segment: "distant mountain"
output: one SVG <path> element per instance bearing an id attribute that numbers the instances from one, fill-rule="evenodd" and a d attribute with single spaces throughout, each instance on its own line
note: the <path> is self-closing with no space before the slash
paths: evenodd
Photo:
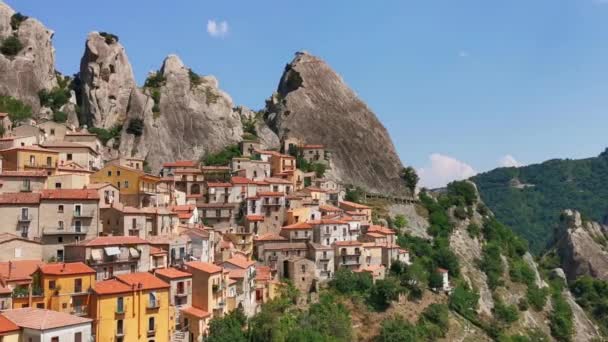
<path id="1" fill-rule="evenodd" d="M 560 214 L 565 208 L 579 211 L 584 218 L 602 222 L 608 211 L 608 149 L 596 157 L 578 160 L 564 159 L 553 159 L 543 163 L 520 167 L 500 168 L 474 176 L 471 180 L 476 183 L 482 198 L 499 220 L 508 225 L 528 241 L 533 252 L 537 253 L 551 243 L 554 235 L 554 229 L 558 227 Z"/>

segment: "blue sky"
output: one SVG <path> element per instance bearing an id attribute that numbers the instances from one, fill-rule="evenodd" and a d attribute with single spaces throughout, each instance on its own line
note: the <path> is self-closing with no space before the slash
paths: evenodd
<path id="1" fill-rule="evenodd" d="M 520 0 L 498 1 L 477 0 L 363 1 L 200 1 L 190 0 L 160 1 L 6 0 L 16 10 L 37 18 L 56 32 L 54 40 L 58 69 L 67 75 L 77 71 L 87 32 L 95 30 L 116 33 L 125 47 L 139 82 L 143 82 L 148 71 L 158 69 L 165 55 L 176 53 L 199 74 L 214 74 L 236 103 L 258 109 L 275 89 L 283 68 L 297 50 L 304 49 L 326 60 L 375 112 L 390 132 L 403 163 L 419 168 L 427 185 L 440 185 L 447 180 L 494 168 L 510 156 L 520 163 L 527 164 L 558 157 L 579 158 L 597 155 L 608 145 L 605 138 L 608 124 L 608 0 Z M 210 35 L 207 29 L 209 19 L 216 22 L 215 35 Z"/>

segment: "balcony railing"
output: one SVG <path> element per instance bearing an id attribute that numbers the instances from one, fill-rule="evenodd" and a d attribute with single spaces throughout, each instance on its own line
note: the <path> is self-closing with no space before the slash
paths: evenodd
<path id="1" fill-rule="evenodd" d="M 82 211 L 75 211 L 73 212 L 73 216 L 76 218 L 91 218 L 95 216 L 95 211 L 93 210 L 89 210 L 85 211 L 81 210 Z"/>
<path id="2" fill-rule="evenodd" d="M 88 315 L 88 307 L 85 305 L 81 305 L 79 306 L 74 306 L 71 311 L 71 314 L 77 316 L 83 316 Z"/>
<path id="3" fill-rule="evenodd" d="M 156 333 L 157 328 L 156 324 L 150 327 L 150 325 L 147 330 L 147 336 L 150 337 L 155 335 Z"/>
<path id="4" fill-rule="evenodd" d="M 116 336 L 119 337 L 124 337 L 126 333 L 126 327 L 123 326 L 122 328 L 117 328 L 116 331 Z"/>
<path id="5" fill-rule="evenodd" d="M 75 226 L 65 227 L 54 226 L 52 227 L 47 227 L 43 228 L 43 234 L 46 235 L 76 235 L 87 234 L 88 232 L 89 227 L 87 226 L 81 226 L 79 227 Z"/>
<path id="6" fill-rule="evenodd" d="M 158 300 L 152 301 L 148 301 L 147 305 L 147 309 L 156 309 L 160 308 L 160 300 L 156 299 Z"/>
<path id="7" fill-rule="evenodd" d="M 32 215 L 30 214 L 25 215 L 21 214 L 19 214 L 18 217 L 18 222 L 30 222 L 32 219 Z"/>

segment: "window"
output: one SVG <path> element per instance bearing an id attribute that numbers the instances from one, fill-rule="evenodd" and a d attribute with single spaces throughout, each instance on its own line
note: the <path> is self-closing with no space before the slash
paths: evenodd
<path id="1" fill-rule="evenodd" d="M 63 205 L 59 205 L 58 208 L 58 213 L 63 213 L 64 211 L 64 207 Z"/>
<path id="2" fill-rule="evenodd" d="M 306 265 L 301 265 L 302 274 L 303 273 L 307 272 L 306 271 Z"/>
<path id="3" fill-rule="evenodd" d="M 50 280 L 48 284 L 49 289 L 52 290 L 56 288 L 56 281 L 54 280 Z"/>
<path id="4" fill-rule="evenodd" d="M 50 129 L 50 135 L 55 135 L 55 129 Z"/>
<path id="5" fill-rule="evenodd" d="M 155 292 L 151 292 L 150 294 L 149 292 L 148 307 L 150 308 L 154 308 L 158 307 L 158 302 L 157 297 Z"/>
<path id="6" fill-rule="evenodd" d="M 111 177 L 112 175 L 112 171 L 107 171 L 107 176 Z"/>
<path id="7" fill-rule="evenodd" d="M 82 279 L 80 278 L 78 278 L 74 280 L 74 292 L 77 293 L 83 292 L 82 291 Z"/>
<path id="8" fill-rule="evenodd" d="M 124 298 L 122 297 L 118 297 L 117 300 L 117 305 L 116 312 L 119 313 L 123 313 L 124 311 Z M 122 320 L 118 320 L 121 322 L 122 322 Z"/>
<path id="9" fill-rule="evenodd" d="M 30 155 L 29 162 L 30 160 L 30 166 L 35 166 L 35 157 L 34 155 Z"/>
<path id="10" fill-rule="evenodd" d="M 56 336 L 51 338 L 51 342 L 59 342 L 59 338 L 60 337 Z"/>
<path id="11" fill-rule="evenodd" d="M 63 237 L 59 236 L 61 237 L 58 237 L 58 243 L 63 243 Z"/>
<path id="12" fill-rule="evenodd" d="M 69 161 L 73 160 L 72 159 L 72 154 L 70 153 L 68 153 L 66 159 Z"/>
<path id="13" fill-rule="evenodd" d="M 63 230 L 64 228 L 64 222 L 62 221 L 58 221 L 58 228 L 59 230 Z"/>
<path id="14" fill-rule="evenodd" d="M 153 317 L 149 317 L 148 322 L 148 331 L 155 331 L 155 318 Z"/>
<path id="15" fill-rule="evenodd" d="M 125 180 L 124 183 L 124 188 L 128 188 L 129 187 L 129 183 L 128 180 Z"/>
<path id="16" fill-rule="evenodd" d="M 62 183 L 58 182 L 55 183 L 55 188 L 57 189 L 61 189 L 62 187 Z"/>
<path id="17" fill-rule="evenodd" d="M 119 335 L 123 335 L 124 333 L 123 321 L 124 320 L 121 319 L 117 320 L 117 324 L 116 328 L 118 336 Z"/>
<path id="18" fill-rule="evenodd" d="M 82 332 L 76 332 L 74 335 L 74 342 L 82 342 Z"/>
<path id="19" fill-rule="evenodd" d="M 18 247 L 17 246 L 14 250 L 14 257 L 16 258 L 20 258 L 22 255 L 22 249 Z"/>
<path id="20" fill-rule="evenodd" d="M 47 157 L 46 159 L 46 163 L 47 167 L 51 167 L 52 165 L 52 159 L 51 157 Z"/>
<path id="21" fill-rule="evenodd" d="M 121 181 L 117 182 L 117 186 L 120 190 L 121 186 L 121 182 L 119 182 Z"/>
<path id="22" fill-rule="evenodd" d="M 117 170 L 116 173 L 117 176 L 120 176 L 121 175 L 121 171 L 119 170 Z"/>
<path id="23" fill-rule="evenodd" d="M 56 252 L 58 262 L 59 261 L 63 261 L 64 251 L 62 250 L 57 250 Z"/>

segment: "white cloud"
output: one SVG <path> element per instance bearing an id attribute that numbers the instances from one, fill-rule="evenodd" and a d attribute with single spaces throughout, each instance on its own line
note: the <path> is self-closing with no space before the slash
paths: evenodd
<path id="1" fill-rule="evenodd" d="M 499 159 L 499 166 L 502 167 L 518 167 L 523 165 L 512 156 L 513 155 L 508 154 L 506 155 L 505 155 Z"/>
<path id="2" fill-rule="evenodd" d="M 228 23 L 225 21 L 208 20 L 207 25 L 207 31 L 210 36 L 216 38 L 222 38 L 228 34 L 229 28 Z"/>
<path id="3" fill-rule="evenodd" d="M 467 51 L 462 50 L 458 52 L 458 56 L 462 58 L 470 57 L 469 56 L 469 52 Z"/>
<path id="4" fill-rule="evenodd" d="M 437 153 L 434 153 L 429 156 L 430 165 L 426 167 L 417 169 L 420 179 L 420 186 L 422 187 L 433 188 L 442 187 L 455 180 L 460 180 L 468 178 L 478 173 L 468 164 L 455 158 Z"/>

